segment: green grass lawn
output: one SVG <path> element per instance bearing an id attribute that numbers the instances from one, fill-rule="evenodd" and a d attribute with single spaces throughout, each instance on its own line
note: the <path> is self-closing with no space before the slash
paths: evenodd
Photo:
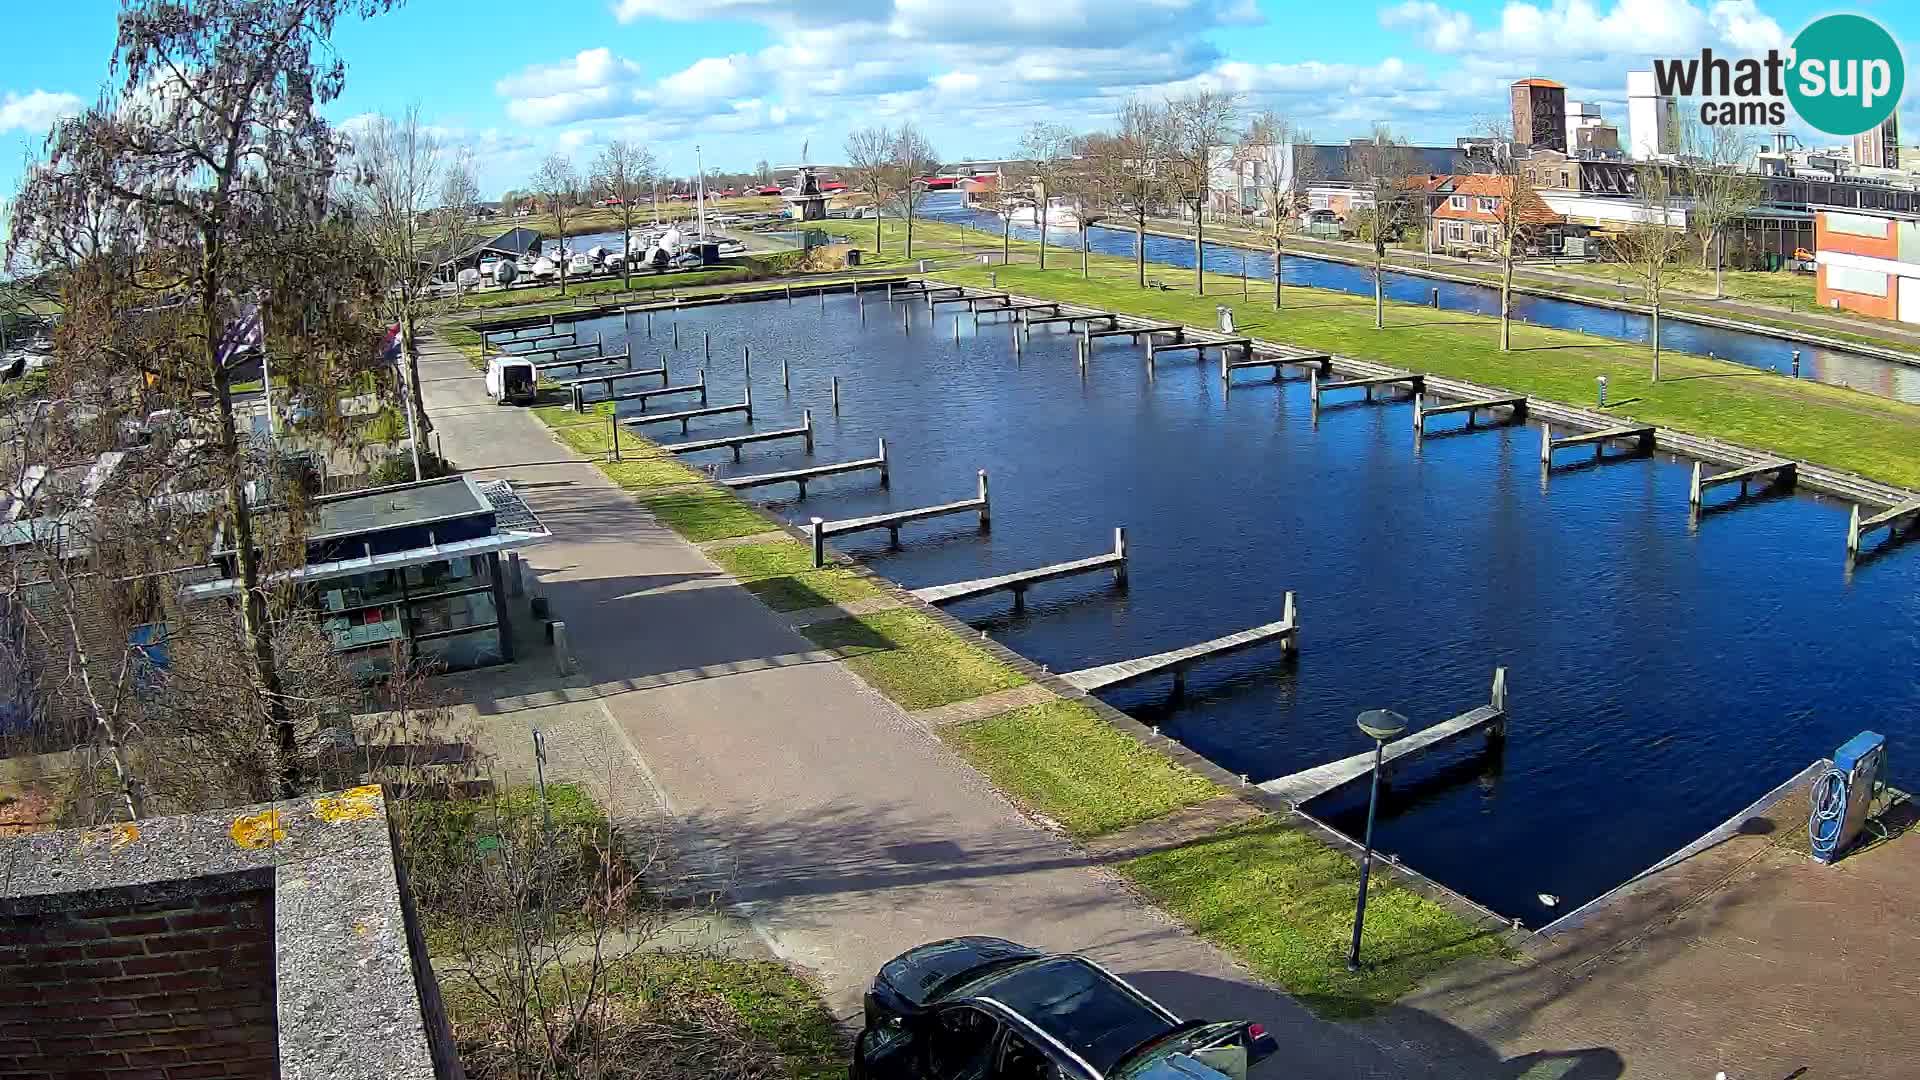
<path id="1" fill-rule="evenodd" d="M 1074 837 L 1089 837 L 1133 825 L 1222 794 L 1223 789 L 1108 725 L 1083 702 L 1056 700 L 941 729 L 939 733 L 998 786 L 1026 807 L 1057 821 Z"/>
<path id="2" fill-rule="evenodd" d="M 1370 890 L 1360 972 L 1348 972 L 1345 966 L 1357 890 L 1358 869 L 1353 861 L 1300 829 L 1265 820 L 1227 829 L 1205 840 L 1130 860 L 1118 866 L 1121 873 L 1202 936 L 1230 950 L 1259 975 L 1274 982 L 1322 1016 L 1339 1019 L 1364 1016 L 1410 992 L 1425 977 L 1464 957 L 1499 954 L 1505 949 L 1497 934 L 1475 928 L 1435 902 L 1377 876 Z"/>
<path id="3" fill-rule="evenodd" d="M 915 710 L 950 704 L 1026 684 L 1027 678 L 977 649 L 921 613 L 908 609 L 896 609 L 806 626 L 801 632 L 821 648 L 840 650 L 849 665 L 862 679 L 906 709 Z"/>
<path id="4" fill-rule="evenodd" d="M 1210 277 L 1206 296 L 1195 296 L 1189 271 L 1150 271 L 1150 276 L 1177 286 L 1170 291 L 1137 289 L 1130 261 L 1108 257 L 1095 259 L 1092 279 L 1082 280 L 1076 268 L 1041 271 L 1029 264 L 994 268 L 999 287 L 1025 294 L 1198 325 L 1214 325 L 1219 303 L 1235 308 L 1237 328 L 1249 334 L 1575 404 L 1593 403 L 1596 375 L 1608 375 L 1615 416 L 1718 437 L 1906 486 L 1920 486 L 1920 408 L 1848 389 L 1792 379 L 1740 365 L 1668 351 L 1663 354 L 1661 383 L 1650 382 L 1652 354 L 1648 347 L 1522 324 L 1513 327 L 1514 350 L 1502 354 L 1497 347 L 1497 320 L 1460 312 L 1438 312 L 1423 306 L 1387 304 L 1385 329 L 1374 329 L 1372 299 L 1328 291 L 1288 287 L 1279 312 L 1258 293 L 1243 301 L 1237 278 Z M 940 278 L 978 286 L 987 285 L 987 269 L 967 267 L 939 273 Z"/>
<path id="5" fill-rule="evenodd" d="M 871 581 L 843 567 L 813 568 L 811 547 L 795 540 L 783 540 L 738 546 L 713 550 L 708 555 L 747 589 L 776 611 L 794 611 L 878 596 L 882 590 Z"/>
<path id="6" fill-rule="evenodd" d="M 641 501 L 654 516 L 684 538 L 696 543 L 769 532 L 779 528 L 772 520 L 728 491 L 703 487 L 683 491 L 667 492 L 644 496 Z"/>

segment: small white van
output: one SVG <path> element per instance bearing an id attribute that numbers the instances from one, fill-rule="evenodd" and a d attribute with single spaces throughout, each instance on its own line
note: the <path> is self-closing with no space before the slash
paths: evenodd
<path id="1" fill-rule="evenodd" d="M 486 391 L 497 405 L 516 404 L 532 404 L 537 398 L 537 372 L 530 360 L 514 356 L 498 355 L 489 359 L 485 380 Z"/>

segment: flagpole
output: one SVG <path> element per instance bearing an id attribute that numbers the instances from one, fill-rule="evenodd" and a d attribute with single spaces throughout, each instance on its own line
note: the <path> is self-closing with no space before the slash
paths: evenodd
<path id="1" fill-rule="evenodd" d="M 703 160 L 700 147 L 696 144 L 697 198 L 698 232 L 699 241 L 704 244 L 705 234 L 704 197 L 704 175 Z"/>

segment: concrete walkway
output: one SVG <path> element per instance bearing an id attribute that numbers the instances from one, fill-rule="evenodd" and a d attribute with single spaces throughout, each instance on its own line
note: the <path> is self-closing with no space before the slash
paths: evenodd
<path id="1" fill-rule="evenodd" d="M 1505 1062 L 1478 1040 L 1418 1010 L 1398 1008 L 1367 1024 L 1328 1025 L 1129 892 L 1086 852 L 1028 820 L 938 740 L 929 725 L 870 690 L 837 661 L 809 655 L 811 644 L 722 573 L 701 551 L 657 523 L 591 465 L 578 460 L 525 411 L 491 405 L 466 358 L 435 342 L 422 355 L 423 386 L 447 455 L 465 468 L 512 479 L 556 537 L 526 554 L 575 641 L 581 679 L 599 694 L 609 721 L 682 826 L 722 849 L 737 875 L 730 892 L 776 954 L 815 974 L 834 1013 L 852 1021 L 867 983 L 882 962 L 912 945 L 962 932 L 1001 935 L 1047 949 L 1085 951 L 1118 970 L 1185 1016 L 1248 1017 L 1266 1025 L 1284 1048 L 1265 1076 L 1342 1078 L 1518 1077 L 1535 1062 Z"/>

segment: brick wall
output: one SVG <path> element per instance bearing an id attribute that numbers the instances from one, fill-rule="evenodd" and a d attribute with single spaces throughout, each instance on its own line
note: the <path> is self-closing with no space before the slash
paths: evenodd
<path id="1" fill-rule="evenodd" d="M 263 1080 L 278 1077 L 272 896 L 263 890 L 108 909 L 89 909 L 0 919 L 0 1078 L 84 1080 Z"/>

